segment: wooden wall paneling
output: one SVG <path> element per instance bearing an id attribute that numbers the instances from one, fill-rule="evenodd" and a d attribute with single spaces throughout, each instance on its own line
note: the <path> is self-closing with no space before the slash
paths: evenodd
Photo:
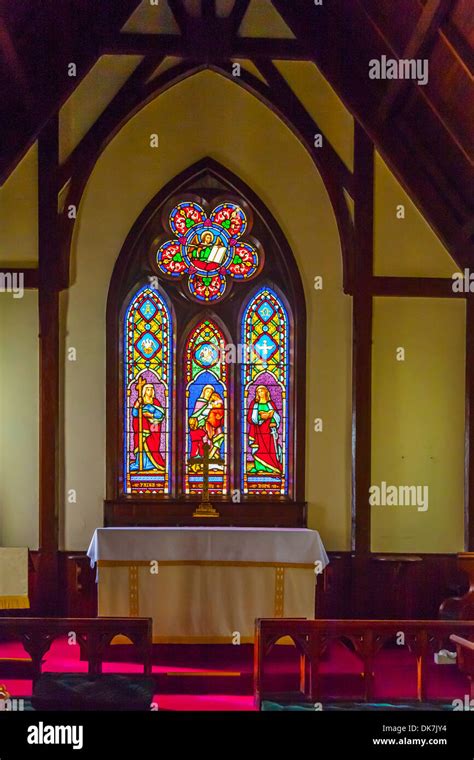
<path id="1" fill-rule="evenodd" d="M 366 615 L 373 619 L 437 619 L 441 604 L 450 597 L 461 596 L 468 590 L 468 577 L 459 568 L 457 555 L 451 554 L 389 555 L 387 563 L 383 555 L 356 557 L 352 552 L 328 552 L 330 561 L 323 578 L 318 578 L 316 594 L 316 618 L 321 619 L 361 619 Z M 97 614 L 97 597 L 96 568 L 91 568 L 89 559 L 84 552 L 61 552 L 59 554 L 59 574 L 61 590 L 55 614 L 72 617 L 92 617 Z M 361 604 L 353 588 L 357 584 L 370 586 L 370 598 Z M 36 613 L 37 605 L 33 605 L 32 612 Z M 365 576 L 361 582 L 357 574 Z M 32 552 L 34 565 L 37 560 Z M 413 555 L 416 561 L 410 561 Z"/>
<path id="2" fill-rule="evenodd" d="M 351 573 L 353 557 L 350 552 L 328 552 L 330 561 L 324 572 L 323 576 L 318 576 L 316 591 L 316 606 L 315 617 L 319 619 L 339 618 L 341 619 L 353 617 L 351 606 L 351 596 L 352 580 Z"/>
<path id="3" fill-rule="evenodd" d="M 84 552 L 59 552 L 59 571 L 61 582 L 61 596 L 58 606 L 58 611 L 64 617 L 93 617 L 97 615 L 97 589 L 96 576 L 97 568 L 91 568 L 89 559 Z"/>

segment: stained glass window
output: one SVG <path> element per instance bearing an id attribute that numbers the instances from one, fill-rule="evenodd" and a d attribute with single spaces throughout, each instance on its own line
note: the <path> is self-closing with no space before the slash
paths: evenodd
<path id="1" fill-rule="evenodd" d="M 125 313 L 123 329 L 124 378 L 124 491 L 128 494 L 169 494 L 171 473 L 172 383 L 172 320 L 170 311 L 164 299 L 156 289 L 145 285 L 134 295 Z"/>
<path id="2" fill-rule="evenodd" d="M 294 336 L 300 325 L 293 322 L 292 308 L 300 308 L 285 296 L 288 276 L 276 238 L 271 246 L 261 218 L 255 217 L 246 200 L 237 196 L 217 195 L 217 187 L 210 195 L 182 194 L 166 202 L 137 251 L 149 260 L 142 270 L 134 266 L 120 281 L 117 299 L 129 294 L 138 270 L 150 275 L 127 296 L 119 322 L 121 368 L 118 375 L 122 390 L 120 403 L 121 431 L 121 453 L 114 450 L 114 491 L 111 498 L 130 495 L 132 504 L 147 497 L 160 502 L 164 512 L 167 504 L 203 502 L 233 499 L 237 488 L 244 502 L 277 501 L 282 497 L 299 499 L 302 488 L 294 481 L 292 463 L 299 444 L 295 428 L 294 409 L 300 417 L 302 402 L 293 389 Z"/>
<path id="3" fill-rule="evenodd" d="M 289 357 L 289 315 L 283 303 L 275 291 L 269 287 L 262 287 L 251 299 L 244 311 L 241 324 L 242 343 L 246 348 L 245 360 L 242 364 L 242 446 L 241 457 L 242 479 L 242 493 L 249 495 L 286 495 L 288 491 L 288 439 Z"/>
<path id="4" fill-rule="evenodd" d="M 223 333 L 217 325 L 209 319 L 204 319 L 195 326 L 186 342 L 184 358 L 186 391 L 185 392 L 185 442 L 184 489 L 186 494 L 202 494 L 205 456 L 208 460 L 209 493 L 225 495 L 228 491 L 228 375 L 224 352 L 225 341 Z"/>
<path id="5" fill-rule="evenodd" d="M 263 251 L 258 251 L 253 243 L 242 239 L 249 227 L 249 221 L 243 209 L 233 202 L 223 202 L 218 204 L 208 216 L 204 208 L 194 201 L 183 201 L 173 208 L 169 217 L 169 227 L 176 237 L 161 244 L 155 256 L 155 265 L 158 272 L 170 278 L 183 278 L 187 285 L 187 293 L 195 300 L 201 302 L 217 302 L 228 293 L 231 281 L 246 281 L 257 275 L 263 264 Z"/>

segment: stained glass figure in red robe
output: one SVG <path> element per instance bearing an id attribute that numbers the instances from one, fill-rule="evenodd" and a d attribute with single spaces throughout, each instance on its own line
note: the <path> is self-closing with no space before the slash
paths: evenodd
<path id="1" fill-rule="evenodd" d="M 130 467 L 130 471 L 136 471 L 163 470 L 166 464 L 160 451 L 161 445 L 161 425 L 164 418 L 164 409 L 156 402 L 154 385 L 150 383 L 141 384 L 142 391 L 133 407 L 132 414 L 133 439 L 135 460 Z M 136 384 L 138 389 L 140 381 Z"/>
<path id="2" fill-rule="evenodd" d="M 251 468 L 249 472 L 265 472 L 281 474 L 282 470 L 282 455 L 278 432 L 281 422 L 281 417 L 272 401 L 269 389 L 264 385 L 258 385 L 255 391 L 255 397 L 250 404 L 248 414 L 248 420 L 249 428 L 248 433 L 250 449 L 255 463 Z"/>
<path id="3" fill-rule="evenodd" d="M 211 446 L 209 454 L 210 459 L 219 458 L 221 445 L 224 437 L 223 425 L 225 412 L 223 399 L 211 384 L 204 386 L 199 397 L 196 401 L 193 412 L 189 420 L 189 426 L 191 443 L 190 458 L 202 458 L 204 454 L 203 444 L 208 442 Z"/>

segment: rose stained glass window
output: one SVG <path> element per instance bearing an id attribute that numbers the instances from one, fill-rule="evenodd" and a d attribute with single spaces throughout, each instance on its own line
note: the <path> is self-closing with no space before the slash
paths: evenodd
<path id="1" fill-rule="evenodd" d="M 233 282 L 248 281 L 257 275 L 263 264 L 263 251 L 258 249 L 256 244 L 249 239 L 245 239 L 249 228 L 249 221 L 245 212 L 240 206 L 232 202 L 220 202 L 208 216 L 203 207 L 194 201 L 183 201 L 174 207 L 169 216 L 169 227 L 175 237 L 162 243 L 156 252 L 154 264 L 157 272 L 171 278 L 184 280 L 186 293 L 194 300 L 205 303 L 219 301 L 227 294 Z"/>

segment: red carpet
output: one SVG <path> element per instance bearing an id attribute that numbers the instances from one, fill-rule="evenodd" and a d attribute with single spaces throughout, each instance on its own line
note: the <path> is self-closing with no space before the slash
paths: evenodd
<path id="1" fill-rule="evenodd" d="M 170 645 L 156 647 L 154 659 L 153 674 L 158 676 L 158 693 L 153 697 L 160 710 L 253 710 L 252 683 L 253 651 L 252 646 L 196 646 Z M 401 648 L 382 650 L 375 663 L 375 678 L 376 698 L 380 701 L 416 699 L 416 669 L 414 657 Z M 339 643 L 332 645 L 329 656 L 321 666 L 323 699 L 337 697 L 347 700 L 361 700 L 363 695 L 360 662 L 351 650 Z M 442 700 L 448 702 L 455 698 L 462 698 L 469 692 L 467 679 L 453 666 L 439 666 L 429 662 L 429 682 L 427 700 Z M 281 646 L 274 649 L 270 658 L 269 678 L 276 690 L 295 690 L 298 683 L 296 650 L 292 647 Z M 44 660 L 43 672 L 87 672 L 87 662 L 80 662 L 78 645 L 68 645 L 66 639 L 57 639 Z M 31 679 L 9 677 L 4 665 L 0 661 L 0 683 L 5 684 L 11 696 L 31 696 Z M 104 663 L 103 673 L 142 673 L 140 665 L 123 660 L 129 647 L 121 647 L 115 662 Z M 27 657 L 20 643 L 0 643 L 0 658 L 23 658 Z"/>

